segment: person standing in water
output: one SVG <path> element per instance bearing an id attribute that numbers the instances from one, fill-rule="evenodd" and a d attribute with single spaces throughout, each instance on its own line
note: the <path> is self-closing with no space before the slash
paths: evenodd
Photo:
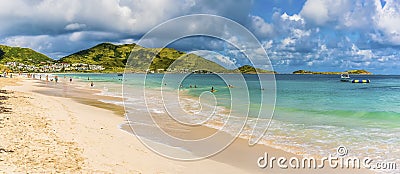
<path id="1" fill-rule="evenodd" d="M 215 92 L 215 90 L 213 86 L 212 87 L 210 91 L 211 92 Z"/>

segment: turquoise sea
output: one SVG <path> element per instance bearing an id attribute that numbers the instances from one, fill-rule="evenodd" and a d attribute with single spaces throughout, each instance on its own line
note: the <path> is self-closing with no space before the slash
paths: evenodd
<path id="1" fill-rule="evenodd" d="M 400 150 L 398 146 L 400 142 L 400 76 L 394 75 L 352 75 L 353 79 L 371 79 L 371 84 L 357 84 L 346 82 L 340 82 L 338 75 L 283 75 L 276 75 L 276 102 L 273 120 L 271 126 L 260 142 L 297 154 L 321 156 L 335 154 L 337 146 L 345 146 L 349 151 L 349 156 L 364 157 L 369 157 L 377 161 L 395 162 L 399 163 Z M 260 94 L 270 89 L 261 90 L 257 75 L 244 75 L 246 86 L 236 81 L 243 81 L 232 75 L 223 75 L 223 77 L 211 74 L 193 74 L 185 77 L 182 82 L 172 80 L 181 78 L 180 74 L 168 74 L 170 80 L 163 80 L 164 74 L 148 74 L 146 78 L 146 89 L 151 92 L 149 96 L 154 103 L 161 102 L 158 97 L 160 88 L 172 94 L 180 94 L 187 97 L 175 106 L 187 110 L 196 110 L 199 96 L 206 94 L 213 86 L 217 91 L 213 93 L 217 102 L 211 97 L 203 97 L 201 101 L 209 99 L 213 101 L 206 104 L 217 103 L 216 122 L 228 116 L 230 111 L 245 111 L 249 108 L 249 124 L 253 124 L 252 117 L 256 117 L 261 102 Z M 112 74 L 67 74 L 86 82 L 88 77 L 95 83 L 95 87 L 101 90 L 103 95 L 123 96 L 121 85 L 133 90 L 143 88 L 144 84 L 142 80 L 145 74 L 128 74 L 123 77 Z M 146 108 L 142 107 L 144 102 L 140 95 L 130 93 L 124 95 L 128 112 L 146 112 Z M 249 94 L 250 104 L 242 103 L 231 105 L 232 97 L 236 97 L 239 100 Z M 158 113 L 166 113 L 162 108 L 153 107 L 149 112 Z M 251 133 L 251 129 L 245 129 L 241 137 L 248 137 Z M 235 84 L 233 88 L 227 88 L 226 78 L 231 84 Z M 211 124 L 207 126 L 218 128 L 218 124 Z M 267 123 L 270 116 L 266 116 L 263 121 Z M 123 103 L 114 101 L 104 101 L 119 104 Z M 160 137 L 152 139 L 156 141 L 161 141 Z M 231 93 L 233 89 L 237 91 L 235 95 Z M 232 115 L 238 118 L 245 115 Z"/>

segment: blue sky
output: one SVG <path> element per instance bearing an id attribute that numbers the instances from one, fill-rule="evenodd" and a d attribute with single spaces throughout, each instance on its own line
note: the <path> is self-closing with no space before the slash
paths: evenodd
<path id="1" fill-rule="evenodd" d="M 266 51 L 276 71 L 286 73 L 301 69 L 317 71 L 342 71 L 352 69 L 365 69 L 377 74 L 400 74 L 400 2 L 396 0 L 247 0 L 155 0 L 149 1 L 139 0 L 1 0 L 2 7 L 0 18 L 2 22 L 0 26 L 0 44 L 24 47 L 29 47 L 56 59 L 77 51 L 88 48 L 102 42 L 125 43 L 136 42 L 150 29 L 167 20 L 184 15 L 200 13 L 218 15 L 231 19 L 246 27 L 256 36 Z M 246 64 L 247 60 L 243 56 L 232 51 L 230 47 L 215 39 L 200 38 L 193 40 L 182 40 L 169 46 L 185 51 L 194 51 L 220 63 L 227 62 L 233 62 L 239 65 Z M 185 29 L 176 29 L 177 32 Z"/>

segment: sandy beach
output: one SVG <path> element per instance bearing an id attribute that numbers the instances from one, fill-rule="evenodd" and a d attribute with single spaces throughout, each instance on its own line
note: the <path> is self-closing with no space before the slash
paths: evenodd
<path id="1" fill-rule="evenodd" d="M 158 155 L 147 148 L 132 134 L 121 130 L 118 126 L 125 122 L 123 115 L 124 111 L 122 107 L 100 102 L 105 96 L 92 95 L 99 91 L 79 89 L 72 86 L 51 83 L 19 77 L 11 79 L 7 78 L 0 78 L 0 87 L 3 91 L 0 96 L 4 96 L 0 106 L 6 109 L 0 115 L 0 173 L 270 173 L 338 173 L 362 173 L 369 172 L 368 170 L 342 169 L 333 170 L 328 168 L 315 170 L 305 169 L 283 169 L 275 168 L 260 169 L 257 165 L 257 159 L 266 152 L 273 156 L 291 158 L 300 156 L 263 145 L 247 146 L 247 140 L 238 139 L 230 146 L 222 152 L 207 159 L 189 162 L 180 161 L 168 159 Z M 191 135 L 204 133 L 216 131 L 207 127 L 202 127 Z"/>

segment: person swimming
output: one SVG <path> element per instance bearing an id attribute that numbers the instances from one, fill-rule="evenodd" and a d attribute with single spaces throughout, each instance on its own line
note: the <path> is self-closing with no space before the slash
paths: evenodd
<path id="1" fill-rule="evenodd" d="M 212 87 L 210 91 L 211 92 L 215 92 L 216 91 L 212 85 Z"/>

